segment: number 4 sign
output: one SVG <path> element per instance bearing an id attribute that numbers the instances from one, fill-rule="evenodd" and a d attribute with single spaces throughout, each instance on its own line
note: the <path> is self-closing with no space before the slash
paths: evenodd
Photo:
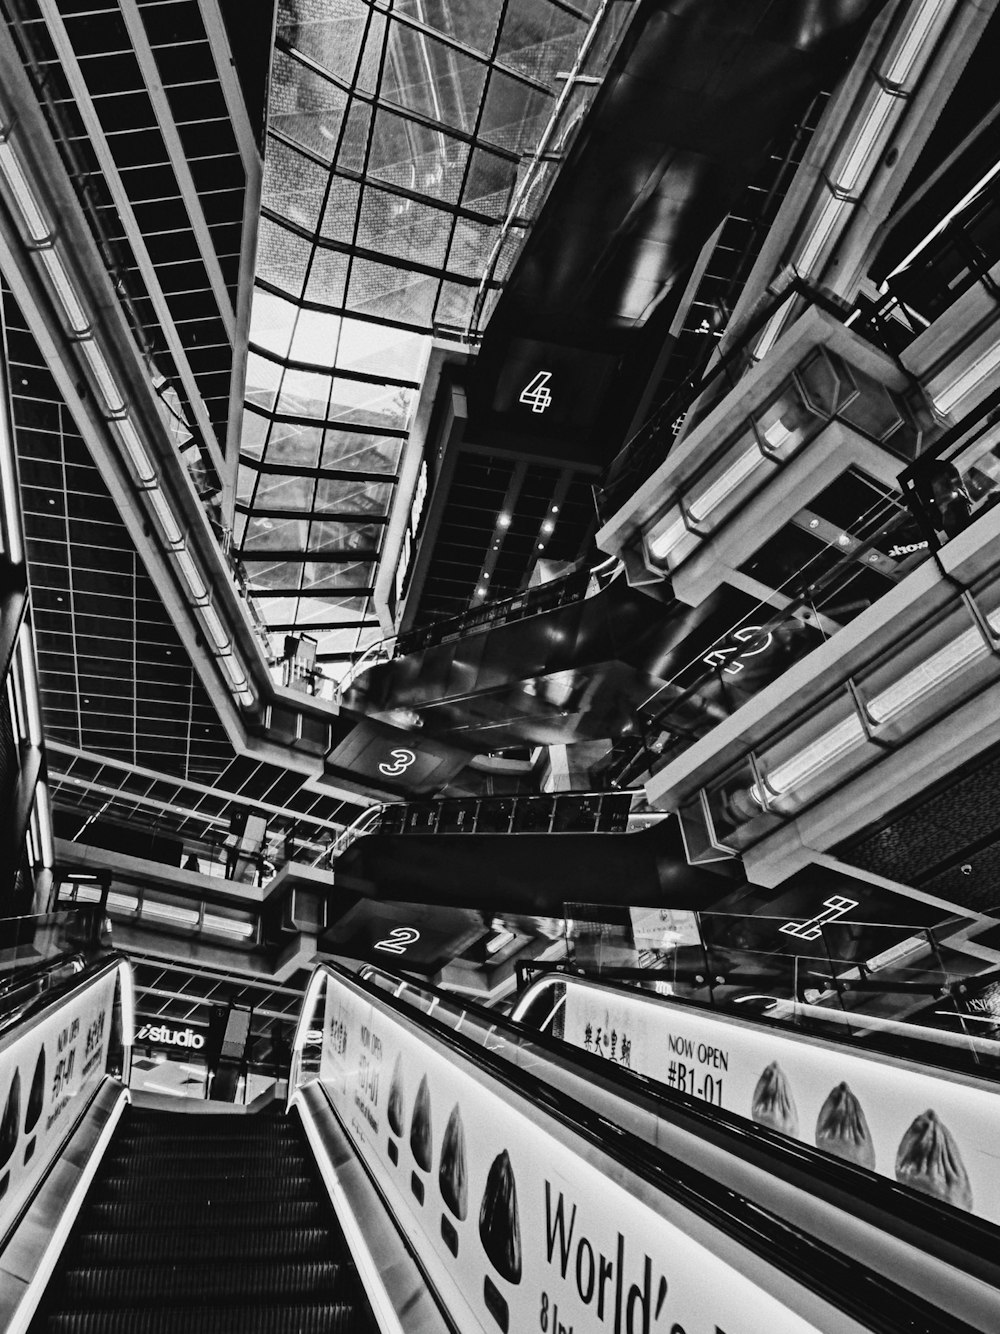
<path id="1" fill-rule="evenodd" d="M 551 372 L 540 371 L 531 380 L 522 391 L 519 397 L 519 402 L 528 406 L 536 413 L 543 413 L 552 403 L 552 394 L 548 386 L 551 379 Z"/>

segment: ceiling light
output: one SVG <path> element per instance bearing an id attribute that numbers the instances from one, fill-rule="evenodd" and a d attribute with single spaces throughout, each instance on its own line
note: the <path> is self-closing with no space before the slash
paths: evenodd
<path id="1" fill-rule="evenodd" d="M 755 444 L 746 450 L 728 465 L 723 473 L 699 496 L 690 498 L 687 511 L 696 522 L 704 521 L 713 510 L 759 467 L 767 461 Z"/>
<path id="2" fill-rule="evenodd" d="M 148 899 L 143 902 L 140 915 L 141 919 L 152 918 L 178 925 L 189 926 L 197 926 L 199 919 L 198 909 L 181 907 L 176 905 L 163 903 Z"/>
<path id="3" fill-rule="evenodd" d="M 887 62 L 881 70 L 881 78 L 897 86 L 905 85 L 916 66 L 923 51 L 928 48 L 937 37 L 939 29 L 952 13 L 953 5 L 947 0 L 924 0 L 915 14 L 909 13 L 910 22 L 902 26 L 896 37 Z"/>
<path id="4" fill-rule="evenodd" d="M 136 914 L 139 906 L 137 897 L 113 891 L 108 894 L 105 905 L 108 910 L 120 913 Z M 77 899 L 84 897 L 82 892 L 83 886 L 77 889 Z M 98 889 L 94 899 L 100 899 L 100 890 Z"/>
<path id="5" fill-rule="evenodd" d="M 157 487 L 146 492 L 149 503 L 155 514 L 160 525 L 164 538 L 168 545 L 174 548 L 180 547 L 184 542 L 184 537 L 170 505 L 162 490 Z"/>
<path id="6" fill-rule="evenodd" d="M 15 470 L 8 415 L 5 409 L 0 415 L 0 490 L 3 507 L 3 538 L 8 562 L 12 565 L 23 565 L 24 557 L 19 499 L 20 494 Z"/>
<path id="7" fill-rule="evenodd" d="M 818 772 L 846 754 L 866 738 L 860 718 L 853 711 L 847 718 L 825 733 L 796 755 L 766 775 L 766 787 L 776 795 L 782 795 L 805 784 Z"/>
<path id="8" fill-rule="evenodd" d="M 67 331 L 74 337 L 81 338 L 91 333 L 91 322 L 84 311 L 82 302 L 59 256 L 53 248 L 37 251 L 39 260 L 46 272 L 66 319 Z"/>
<path id="9" fill-rule="evenodd" d="M 905 103 L 899 94 L 888 91 L 875 83 L 868 95 L 866 108 L 851 126 L 851 137 L 843 164 L 832 167 L 829 174 L 834 189 L 845 195 L 854 195 L 865 183 L 870 173 L 872 159 L 879 154 L 888 136 L 885 132 L 888 126 L 891 134 L 890 120 L 897 110 L 901 111 Z"/>
<path id="10" fill-rule="evenodd" d="M 91 338 L 78 344 L 79 350 L 90 369 L 104 401 L 106 413 L 113 416 L 124 413 L 126 409 L 125 400 L 102 352 Z"/>
<path id="11" fill-rule="evenodd" d="M 816 217 L 811 229 L 800 247 L 793 254 L 792 264 L 801 276 L 809 276 L 819 260 L 824 249 L 831 238 L 845 208 L 852 207 L 851 202 L 831 194 Z"/>
<path id="12" fill-rule="evenodd" d="M 8 131 L 0 142 L 0 169 L 19 209 L 29 240 L 36 245 L 43 245 L 51 241 L 51 231 L 36 197 L 25 176 L 10 143 Z"/>
<path id="13" fill-rule="evenodd" d="M 679 508 L 675 505 L 659 523 L 652 528 L 647 536 L 647 549 L 651 558 L 660 563 L 665 563 L 667 559 L 685 539 L 694 537 L 687 525 Z"/>
<path id="14" fill-rule="evenodd" d="M 134 470 L 137 482 L 146 487 L 156 480 L 156 472 L 147 452 L 131 420 L 126 417 L 113 418 L 113 424 L 125 448 Z M 85 348 L 88 344 L 82 344 Z"/>
<path id="15" fill-rule="evenodd" d="M 198 608 L 202 620 L 206 627 L 215 648 L 221 653 L 229 653 L 232 646 L 231 641 L 218 614 L 210 604 Z"/>
<path id="16" fill-rule="evenodd" d="M 488 955 L 494 955 L 503 949 L 515 939 L 515 933 L 507 928 L 499 931 L 485 942 L 485 950 Z"/>
<path id="17" fill-rule="evenodd" d="M 208 590 L 201 576 L 190 555 L 185 549 L 174 552 L 175 561 L 182 575 L 190 593 L 196 604 L 208 598 Z"/>
<path id="18" fill-rule="evenodd" d="M 1000 365 L 1000 342 L 991 338 L 991 345 L 978 357 L 949 385 L 933 395 L 935 407 L 943 414 L 950 414 L 964 397 L 978 387 L 985 378 L 993 374 Z"/>
<path id="19" fill-rule="evenodd" d="M 31 746 L 38 747 L 42 745 L 43 735 L 31 632 L 27 622 L 22 622 L 18 638 L 18 649 L 20 686 L 25 708 L 26 739 Z"/>
<path id="20" fill-rule="evenodd" d="M 34 810 L 36 821 L 37 837 L 42 864 L 47 869 L 52 867 L 54 862 L 54 848 L 50 816 L 49 801 L 47 786 L 44 782 L 38 782 L 35 787 Z"/>
<path id="21" fill-rule="evenodd" d="M 552 532 L 554 528 L 554 523 L 550 520 L 546 520 L 542 525 L 541 532 L 548 534 Z"/>
<path id="22" fill-rule="evenodd" d="M 243 921 L 206 914 L 203 919 L 202 926 L 204 931 L 211 931 L 221 934 L 231 935 L 244 939 L 251 937 L 255 931 L 255 926 L 253 922 Z"/>
<path id="23" fill-rule="evenodd" d="M 497 527 L 504 528 L 509 527 L 511 520 L 511 515 L 505 512 L 501 512 L 498 517 L 497 522 Z"/>
<path id="24" fill-rule="evenodd" d="M 973 663 L 987 654 L 987 645 L 977 628 L 970 628 L 902 676 L 896 683 L 879 693 L 867 706 L 867 712 L 877 724 L 884 724 L 962 672 Z"/>

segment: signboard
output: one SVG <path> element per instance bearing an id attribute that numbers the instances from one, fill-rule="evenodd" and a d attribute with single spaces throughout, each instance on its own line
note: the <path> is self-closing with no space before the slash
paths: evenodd
<path id="1" fill-rule="evenodd" d="M 525 339 L 513 339 L 503 368 L 498 377 L 492 403 L 493 410 L 523 431 L 559 435 L 571 431 L 589 434 L 602 407 L 617 365 L 617 359 L 606 353 Z"/>
<path id="2" fill-rule="evenodd" d="M 993 1222 L 1000 1223 L 1000 1090 L 951 1071 L 939 1073 L 880 1054 L 871 1054 L 649 997 L 624 995 L 568 979 L 564 1019 L 564 1041 L 630 1070 L 646 1075 L 671 1088 L 752 1120 Z"/>
<path id="3" fill-rule="evenodd" d="M 95 1086 L 105 1075 L 118 973 L 112 971 L 0 1049 L 0 1096 L 3 1100 L 0 1118 L 0 1236 L 13 1221 L 43 1175 Z"/>
<path id="4" fill-rule="evenodd" d="M 327 766 L 349 770 L 356 776 L 370 779 L 380 786 L 391 785 L 410 793 L 433 792 L 465 767 L 470 757 L 469 753 L 429 737 L 395 728 L 371 719 L 365 719 L 358 723 L 337 747 L 327 755 Z"/>
<path id="5" fill-rule="evenodd" d="M 652 1191 L 619 1164 L 546 1117 L 537 1106 L 439 1050 L 403 1020 L 383 1013 L 346 984 L 327 980 L 320 1075 L 358 1151 L 372 1169 L 401 1227 L 421 1257 L 459 1329 L 487 1334 L 599 1334 L 783 1334 L 816 1328 L 785 1303 L 794 1301 L 794 1285 L 776 1277 L 764 1260 L 746 1255 L 753 1277 L 713 1252 L 711 1240 L 720 1234 L 669 1198 Z"/>
<path id="6" fill-rule="evenodd" d="M 200 1031 L 192 1029 L 190 1025 L 174 1026 L 168 1023 L 142 1021 L 137 1030 L 134 1041 L 137 1046 L 142 1044 L 187 1052 L 202 1052 L 206 1045 L 206 1035 Z"/>

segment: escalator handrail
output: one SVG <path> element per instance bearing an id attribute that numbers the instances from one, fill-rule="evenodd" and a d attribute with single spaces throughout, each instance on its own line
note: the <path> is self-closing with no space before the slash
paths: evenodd
<path id="1" fill-rule="evenodd" d="M 963 1268 L 963 1259 L 995 1269 L 998 1247 L 997 1228 L 983 1219 L 908 1188 L 743 1117 L 666 1086 L 649 1075 L 615 1067 L 615 1083 L 647 1101 L 661 1117 L 709 1139 L 740 1158 L 784 1179 L 808 1180 L 827 1202 L 848 1199 L 853 1206 L 885 1218 L 894 1233 L 906 1239 L 916 1230 L 947 1251 L 948 1262 Z M 373 974 L 396 987 L 421 992 L 457 1014 L 469 1014 L 521 1043 L 526 1042 L 607 1080 L 607 1062 L 598 1057 L 489 1008 L 421 981 L 375 965 L 365 965 L 357 977 L 363 981 Z"/>
<path id="2" fill-rule="evenodd" d="M 25 1028 L 32 1027 L 43 1020 L 50 1010 L 63 1004 L 106 974 L 129 962 L 128 957 L 120 951 L 111 951 L 88 963 L 81 971 L 74 974 L 63 983 L 41 993 L 16 1010 L 0 1017 L 0 1052 L 13 1041 L 21 1037 Z M 131 1043 L 131 1022 L 126 1034 L 127 1042 Z"/>
<path id="3" fill-rule="evenodd" d="M 893 1311 L 908 1309 L 912 1334 L 925 1328 L 938 1334 L 972 1328 L 798 1229 L 685 1162 L 656 1147 L 536 1075 L 517 1066 L 426 1012 L 421 1011 L 346 969 L 325 962 L 318 965 L 307 989 L 293 1050 L 301 1053 L 316 977 L 323 975 L 359 990 L 411 1024 L 418 1015 L 420 1028 L 431 1033 L 441 1044 L 553 1117 L 558 1123 L 694 1213 L 713 1227 L 873 1331 L 896 1332 L 903 1326 L 880 1318 L 878 1296 L 889 1294 Z M 717 1107 L 710 1114 L 683 1097 L 683 1116 L 703 1123 L 698 1133 L 714 1129 L 712 1139 L 731 1138 L 734 1153 L 746 1158 L 748 1149 L 759 1158 L 779 1149 L 786 1162 L 813 1165 L 810 1147 L 780 1143 L 781 1137 L 763 1127 L 748 1124 Z M 995 1274 L 996 1232 L 981 1220 L 964 1217 L 960 1211 L 927 1200 L 933 1224 L 976 1238 L 975 1259 L 984 1248 L 983 1260 Z M 516 1040 L 528 1040 L 566 1059 L 567 1047 L 556 1040 L 540 1041 L 538 1035 L 475 1004 L 454 1005 L 454 997 L 429 986 L 425 989 L 467 1013 L 478 1012 L 497 1030 L 513 1030 Z M 870 1175 L 848 1163 L 823 1161 L 820 1167 L 841 1169 L 852 1193 L 860 1181 L 886 1200 L 892 1191 L 911 1219 L 922 1203 L 890 1182 L 864 1180 Z M 616 1070 L 616 1083 L 625 1083 L 664 1106 L 669 1121 L 679 1119 L 653 1080 Z M 570 1048 L 581 1064 L 605 1075 L 604 1062 Z M 787 1176 L 787 1169 L 772 1164 L 767 1170 Z M 413 983 L 403 976 L 394 979 L 404 987 Z M 383 978 L 394 980 L 389 970 L 378 969 Z"/>

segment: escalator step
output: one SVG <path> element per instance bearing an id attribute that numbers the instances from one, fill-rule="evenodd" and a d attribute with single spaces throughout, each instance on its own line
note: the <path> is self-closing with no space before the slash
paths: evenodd
<path id="1" fill-rule="evenodd" d="M 193 1230 L 304 1226 L 322 1225 L 328 1221 L 329 1208 L 315 1198 L 296 1200 L 225 1201 L 217 1200 L 200 1205 L 197 1214 L 193 1216 L 191 1201 L 121 1200 L 86 1202 L 84 1224 L 88 1230 L 120 1230 L 178 1228 L 186 1231 Z"/>
<path id="2" fill-rule="evenodd" d="M 333 1261 L 287 1261 L 272 1264 L 234 1263 L 226 1265 L 189 1263 L 135 1266 L 125 1265 L 68 1269 L 63 1275 L 60 1290 L 60 1304 L 64 1306 L 155 1303 L 175 1306 L 187 1304 L 205 1305 L 214 1302 L 291 1299 L 302 1301 L 332 1299 L 338 1295 L 344 1284 L 345 1266 Z"/>
<path id="3" fill-rule="evenodd" d="M 184 1170 L 200 1172 L 207 1168 L 217 1167 L 223 1175 L 230 1171 L 237 1170 L 263 1175 L 304 1175 L 308 1168 L 308 1160 L 301 1150 L 283 1146 L 258 1153 L 248 1154 L 244 1146 L 193 1146 L 182 1149 L 163 1151 L 151 1147 L 148 1151 L 116 1151 L 108 1155 L 102 1164 L 102 1170 L 111 1177 L 140 1174 L 169 1174 Z"/>
<path id="4" fill-rule="evenodd" d="M 246 1261 L 300 1260 L 327 1259 L 339 1253 L 338 1238 L 328 1227 L 289 1227 L 279 1231 L 271 1225 L 257 1229 L 221 1230 L 216 1228 L 178 1231 L 151 1230 L 140 1232 L 105 1231 L 88 1233 L 79 1238 L 75 1254 L 77 1263 L 132 1264 L 165 1263 L 175 1261 L 240 1259 Z"/>
<path id="5" fill-rule="evenodd" d="M 147 1204 L 188 1202 L 194 1204 L 219 1202 L 260 1201 L 264 1196 L 276 1202 L 280 1200 L 307 1200 L 316 1196 L 316 1184 L 310 1176 L 268 1177 L 263 1179 L 245 1176 L 238 1165 L 232 1165 L 230 1175 L 220 1173 L 209 1176 L 189 1178 L 183 1176 L 151 1177 L 120 1176 L 99 1178 L 93 1189 L 91 1198 L 96 1202 L 131 1202 Z"/>
<path id="6" fill-rule="evenodd" d="M 115 1308 L 83 1312 L 65 1312 L 50 1316 L 45 1327 L 46 1334 L 359 1334 L 368 1328 L 351 1304 L 339 1302 L 271 1307 L 258 1305 L 226 1308 L 198 1307 L 147 1310 Z"/>

